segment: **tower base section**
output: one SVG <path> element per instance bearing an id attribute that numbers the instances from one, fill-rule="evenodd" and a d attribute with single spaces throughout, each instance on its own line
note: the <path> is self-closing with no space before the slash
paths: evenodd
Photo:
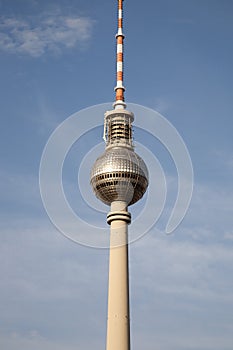
<path id="1" fill-rule="evenodd" d="M 108 304 L 107 336 L 106 350 L 130 350 L 130 330 L 129 307 L 129 287 L 128 264 L 128 225 L 130 222 L 131 217 L 127 210 L 127 205 L 123 202 L 113 202 L 111 206 L 111 211 L 108 215 L 108 222 L 111 226 L 110 235 L 109 275 Z"/>

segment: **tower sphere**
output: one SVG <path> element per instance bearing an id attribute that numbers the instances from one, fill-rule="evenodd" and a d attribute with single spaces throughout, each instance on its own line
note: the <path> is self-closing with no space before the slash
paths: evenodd
<path id="1" fill-rule="evenodd" d="M 148 184 L 148 171 L 144 162 L 140 156 L 135 153 L 133 149 L 121 146 L 114 146 L 107 149 L 95 162 L 91 172 L 91 184 L 96 195 L 101 201 L 108 205 L 109 205 L 114 201 L 123 201 L 130 205 L 136 203 L 143 195 L 146 191 Z"/>

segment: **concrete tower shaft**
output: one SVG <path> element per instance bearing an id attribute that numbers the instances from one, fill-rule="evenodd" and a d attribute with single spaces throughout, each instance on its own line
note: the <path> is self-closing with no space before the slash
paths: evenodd
<path id="1" fill-rule="evenodd" d="M 108 215 L 107 220 L 111 226 L 110 243 L 109 266 L 108 300 L 108 314 L 107 329 L 106 350 L 130 350 L 130 327 L 129 292 L 128 256 L 128 225 L 131 221 L 131 216 L 128 212 L 126 203 L 118 201 L 111 203 L 111 211 Z"/>

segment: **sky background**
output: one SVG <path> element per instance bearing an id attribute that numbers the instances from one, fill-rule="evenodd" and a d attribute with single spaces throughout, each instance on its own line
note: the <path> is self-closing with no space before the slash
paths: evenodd
<path id="1" fill-rule="evenodd" d="M 0 46 L 1 180 L 0 309 L 0 348 L 6 350 L 45 350 L 104 349 L 106 331 L 108 262 L 108 250 L 88 248 L 74 243 L 66 238 L 55 229 L 44 210 L 39 191 L 39 167 L 42 151 L 53 130 L 70 115 L 84 108 L 114 100 L 115 66 L 116 1 L 76 0 L 0 0 Z M 164 0 L 152 1 L 126 0 L 124 4 L 125 69 L 126 100 L 157 110 L 173 124 L 183 138 L 190 153 L 195 175 L 193 198 L 185 219 L 172 235 L 165 235 L 163 231 L 170 212 L 173 194 L 168 197 L 164 213 L 156 226 L 145 236 L 130 246 L 130 277 L 132 350 L 231 350 L 233 342 L 233 225 L 232 157 L 233 67 L 233 0 Z M 102 131 L 97 129 L 90 139 L 75 146 L 67 162 L 65 179 L 67 195 L 74 207 L 85 208 L 81 198 L 76 194 L 77 181 L 73 163 L 81 160 L 90 145 L 101 141 Z M 150 148 L 160 160 L 169 183 L 168 189 L 175 193 L 176 173 L 172 161 L 158 142 L 151 142 Z M 148 144 L 146 136 L 138 131 L 135 139 Z M 156 176 L 150 175 L 150 183 L 156 186 Z M 87 220 L 93 219 L 83 210 Z M 130 211 L 134 214 L 138 211 L 132 207 Z"/>

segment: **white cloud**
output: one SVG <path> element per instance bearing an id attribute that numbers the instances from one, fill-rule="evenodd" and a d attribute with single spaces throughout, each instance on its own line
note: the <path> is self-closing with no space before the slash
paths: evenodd
<path id="1" fill-rule="evenodd" d="M 59 54 L 63 48 L 70 49 L 76 47 L 83 48 L 90 38 L 94 21 L 87 17 L 75 16 L 67 16 L 56 13 L 54 14 L 44 15 L 40 15 L 28 18 L 25 20 L 11 17 L 11 18 L 2 17 L 0 24 L 0 49 L 7 52 L 13 53 L 26 54 L 36 58 L 48 52 Z"/>
<path id="2" fill-rule="evenodd" d="M 33 330 L 25 334 L 21 334 L 17 332 L 5 333 L 0 333 L 0 344 L 2 349 L 7 350 L 17 350 L 15 349 L 29 350 L 33 349 L 34 350 L 77 350 L 77 345 L 81 347 L 79 348 L 85 349 L 89 350 L 94 348 L 99 349 L 102 348 L 94 346 L 94 341 L 92 345 L 92 341 L 89 337 L 89 342 L 81 342 L 77 340 L 76 344 L 71 344 L 67 342 L 55 341 L 40 336 L 36 330 Z M 87 344 L 91 344 L 89 347 Z"/>
<path id="3" fill-rule="evenodd" d="M 221 167 L 221 171 L 222 170 L 226 171 L 230 179 L 233 169 L 233 161 L 232 152 L 230 148 L 230 152 L 228 152 L 225 150 L 215 152 L 214 156 L 218 157 L 218 161 Z"/>
<path id="4" fill-rule="evenodd" d="M 38 180 L 38 176 L 36 175 L 9 172 L 4 170 L 0 172 L 0 187 L 1 197 L 0 204 L 2 204 L 2 208 L 5 214 L 8 210 L 9 216 L 12 216 L 15 206 L 17 205 L 19 206 L 16 211 L 19 213 L 19 208 L 22 209 L 24 205 L 26 209 L 33 208 L 37 208 L 41 205 Z M 6 219 L 10 217 L 5 217 L 6 221 L 2 219 L 1 224 L 9 225 L 8 219 Z M 7 204 L 11 205 L 8 208 Z"/>
<path id="5" fill-rule="evenodd" d="M 155 104 L 154 109 L 159 112 L 162 113 L 166 112 L 167 111 L 168 111 L 171 106 L 171 104 L 169 100 L 162 96 L 160 96 L 155 98 Z"/>
<path id="6" fill-rule="evenodd" d="M 133 322 L 132 328 L 135 350 L 140 349 L 144 341 L 144 349 L 153 349 L 154 344 L 163 349 L 189 349 L 202 350 L 223 348 L 230 349 L 232 345 L 232 333 L 228 326 L 232 319 L 233 297 L 232 291 L 233 281 L 231 271 L 233 262 L 232 247 L 214 242 L 198 243 L 189 238 L 180 240 L 178 231 L 175 236 L 165 236 L 152 232 L 141 240 L 131 247 L 130 258 L 132 262 L 131 267 L 131 314 Z"/>
<path id="7" fill-rule="evenodd" d="M 227 240 L 233 241 L 233 231 L 229 231 L 228 233 L 228 231 L 224 234 L 224 238 Z"/>
<path id="8" fill-rule="evenodd" d="M 187 297 L 191 300 L 203 300 L 228 302 L 233 300 L 232 290 L 228 289 L 228 285 L 233 283 L 232 277 L 228 274 L 233 263 L 232 248 L 225 245 L 219 245 L 214 242 L 202 243 L 195 242 L 189 239 L 180 241 L 178 237 L 160 236 L 154 237 L 150 235 L 139 242 L 135 249 L 138 254 L 133 253 L 135 261 L 132 267 L 136 271 L 144 270 L 143 278 L 148 281 L 149 288 L 155 293 L 164 293 L 168 295 L 182 295 Z M 139 286 L 143 287 L 141 279 L 138 279 Z"/>
<path id="9" fill-rule="evenodd" d="M 95 341 L 97 344 L 96 349 L 100 349 L 105 330 L 105 321 L 106 313 L 105 306 L 106 296 L 102 297 L 103 289 L 107 289 L 107 264 L 106 253 L 95 250 L 88 250 L 72 243 L 60 235 L 56 230 L 43 226 L 38 227 L 34 226 L 29 229 L 10 229 L 1 231 L 2 243 L 0 249 L 0 272 L 2 277 L 0 283 L 0 296 L 3 301 L 1 308 L 0 323 L 5 325 L 0 328 L 0 348 L 5 350 L 24 349 L 74 349 L 73 343 L 76 343 L 76 348 L 89 349 L 93 348 Z M 94 336 L 89 338 L 89 332 Z"/>

